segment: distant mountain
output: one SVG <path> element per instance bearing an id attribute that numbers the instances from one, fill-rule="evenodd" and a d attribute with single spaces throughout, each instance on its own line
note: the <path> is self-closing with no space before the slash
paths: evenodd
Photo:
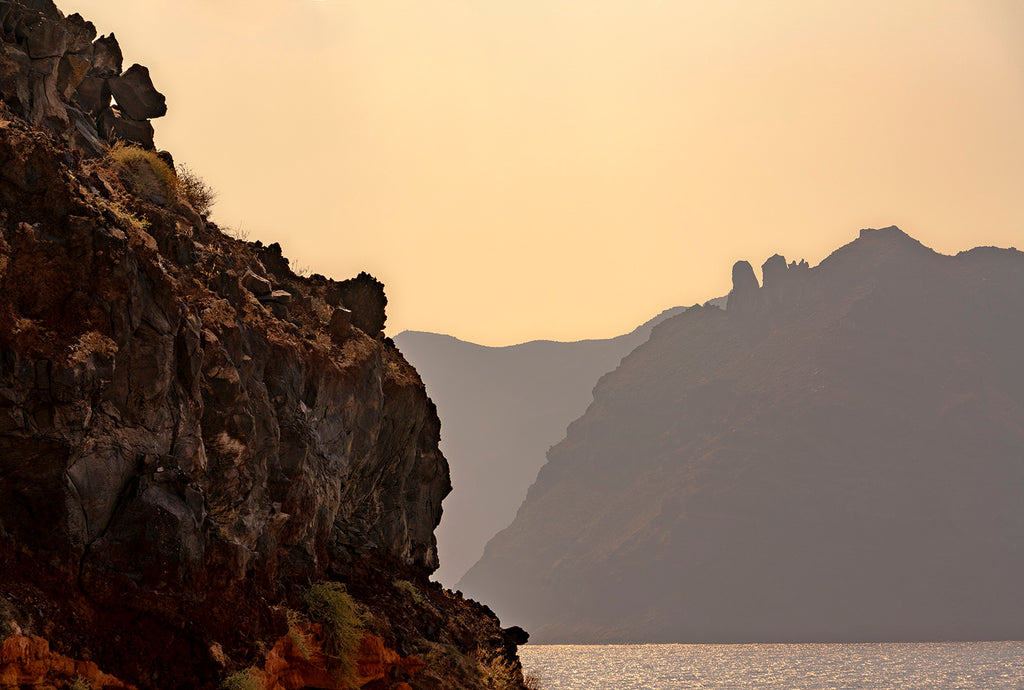
<path id="1" fill-rule="evenodd" d="M 647 339 L 654 325 L 684 310 L 673 307 L 628 334 L 609 339 L 572 342 L 534 341 L 508 347 L 486 347 L 439 334 L 406 330 L 395 337 L 395 344 L 419 371 L 442 420 L 441 448 L 450 463 L 454 490 L 443 502 L 443 518 L 436 532 L 441 565 L 434 577 L 452 586 L 481 555 L 486 541 L 511 522 L 544 461 L 547 450 L 564 436 L 569 423 L 580 416 L 592 399 L 592 390 L 599 377 L 617 366 L 621 358 Z"/>
<path id="2" fill-rule="evenodd" d="M 505 620 L 526 627 L 538 642 L 967 640 L 1024 639 L 1024 315 L 1024 254 L 1013 249 L 977 248 L 952 257 L 936 254 L 896 228 L 867 230 L 812 269 L 775 256 L 765 262 L 763 288 L 746 262 L 736 264 L 728 309 L 694 308 L 666 321 L 595 388 L 595 401 L 553 450 L 511 526 L 496 536 L 459 585 L 468 595 L 486 599 Z"/>

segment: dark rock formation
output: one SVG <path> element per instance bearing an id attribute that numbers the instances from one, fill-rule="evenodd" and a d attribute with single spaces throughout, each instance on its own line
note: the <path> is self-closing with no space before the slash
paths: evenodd
<path id="1" fill-rule="evenodd" d="M 682 311 L 679 307 L 666 311 L 629 333 L 612 339 L 571 342 L 536 341 L 507 347 L 486 347 L 438 334 L 408 331 L 399 334 L 394 341 L 421 374 L 439 408 L 444 428 L 441 446 L 452 467 L 454 493 L 446 500 L 444 516 L 437 532 L 441 567 L 435 576 L 444 584 L 454 584 L 479 558 L 487 541 L 512 521 L 549 448 L 563 436 L 567 425 L 586 410 L 599 377 L 613 369 L 626 354 L 646 340 L 655 324 Z"/>
<path id="2" fill-rule="evenodd" d="M 166 114 L 165 98 L 154 88 L 147 69 L 136 64 L 122 74 L 122 53 L 114 35 L 96 38 L 96 28 L 76 13 L 66 18 L 52 3 L 5 0 L 0 3 L 0 97 L 16 116 L 26 119 L 61 137 L 71 148 L 88 157 L 100 156 L 103 150 L 96 140 L 121 140 L 153 149 L 153 129 L 148 120 Z M 112 94 L 119 101 L 117 110 L 110 107 Z"/>
<path id="3" fill-rule="evenodd" d="M 454 649 L 465 664 L 501 661 L 521 681 L 517 659 L 496 618 L 485 608 L 427 582 L 438 562 L 434 533 L 450 483 L 447 463 L 438 448 L 439 420 L 417 373 L 379 332 L 385 319 L 383 286 L 367 274 L 341 283 L 319 276 L 304 280 L 290 271 L 279 247 L 234 241 L 183 204 L 134 195 L 101 159 L 85 160 L 38 109 L 60 67 L 34 74 L 39 59 L 61 61 L 81 45 L 103 57 L 91 63 L 95 77 L 111 80 L 121 60 L 113 38 L 94 44 L 74 38 L 82 20 L 63 17 L 48 3 L 0 2 L 5 44 L 0 65 L 0 221 L 0 632 L 17 631 L 0 650 L 0 678 L 64 688 L 81 668 L 104 687 L 213 688 L 230 672 L 253 665 L 272 678 L 299 671 L 280 642 L 290 634 L 289 609 L 301 609 L 303 588 L 326 579 L 343 582 L 366 616 L 365 659 L 358 659 L 358 685 L 379 688 L 443 688 L 457 684 L 446 672 Z M 52 114 L 73 111 L 58 93 Z M 349 328 L 331 323 L 351 309 Z M 482 687 L 482 676 L 471 676 L 465 687 Z M 329 687 L 349 687 L 337 674 Z"/>
<path id="4" fill-rule="evenodd" d="M 809 266 L 806 261 L 794 262 L 787 265 L 784 257 L 776 253 L 762 264 L 762 290 L 763 301 L 772 307 L 788 306 L 792 307 L 800 303 L 807 295 L 807 278 Z"/>
<path id="5" fill-rule="evenodd" d="M 382 332 L 386 320 L 385 309 L 387 302 L 382 283 L 368 273 L 362 272 L 357 277 L 339 283 L 328 299 L 334 306 L 343 305 L 352 311 L 352 324 L 366 333 L 375 337 Z"/>
<path id="6" fill-rule="evenodd" d="M 523 624 L 541 642 L 718 642 L 1020 639 L 1024 632 L 1024 511 L 1020 510 L 1024 447 L 1024 253 L 983 247 L 951 257 L 937 254 L 895 228 L 868 231 L 811 269 L 770 260 L 763 289 L 771 294 L 784 274 L 804 281 L 798 300 L 766 300 L 755 313 L 693 309 L 666 321 L 595 388 L 593 404 L 553 449 L 511 526 L 495 537 L 459 586 L 472 596 L 484 597 L 507 622 Z M 754 286 L 746 268 L 737 283 L 740 298 Z"/>
<path id="7" fill-rule="evenodd" d="M 147 68 L 134 63 L 129 69 L 119 76 L 109 78 L 108 85 L 110 91 L 124 115 L 133 120 L 140 121 L 165 116 L 167 109 L 164 96 L 156 91 Z"/>
<path id="8" fill-rule="evenodd" d="M 736 262 L 732 269 L 732 280 L 733 286 L 728 296 L 727 309 L 730 313 L 745 315 L 756 312 L 760 307 L 763 300 L 760 291 L 760 287 L 749 262 L 741 260 Z"/>

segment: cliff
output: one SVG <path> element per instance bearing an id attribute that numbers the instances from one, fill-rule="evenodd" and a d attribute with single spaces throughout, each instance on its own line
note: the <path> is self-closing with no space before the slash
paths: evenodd
<path id="1" fill-rule="evenodd" d="M 494 538 L 460 585 L 469 595 L 485 597 L 505 619 L 528 627 L 541 642 L 767 642 L 1020 639 L 1024 632 L 1024 514 L 1019 507 L 1024 478 L 1024 325 L 1024 254 L 1013 249 L 977 248 L 951 257 L 937 254 L 895 228 L 868 230 L 813 268 L 774 256 L 764 264 L 762 286 L 746 261 L 737 265 L 727 310 L 694 308 L 655 327 L 651 337 L 597 384 L 592 405 L 553 449 L 512 525 Z"/>
<path id="2" fill-rule="evenodd" d="M 440 422 L 419 376 L 381 332 L 386 317 L 383 285 L 366 274 L 344 281 L 293 274 L 279 247 L 232 240 L 192 204 L 168 154 L 152 152 L 149 119 L 167 110 L 144 67 L 121 70 L 120 48 L 76 14 L 66 18 L 46 0 L 0 3 L 0 565 L 0 686 L 63 685 L 80 676 L 94 687 L 214 687 L 232 674 L 237 687 L 520 687 L 522 678 L 514 647 L 526 634 L 502 630 L 490 610 L 427 582 L 438 563 L 434 534 L 450 486 L 448 464 L 438 448 Z M 108 147 L 107 140 L 132 140 L 142 148 Z"/>
<path id="3" fill-rule="evenodd" d="M 481 557 L 485 543 L 511 522 L 544 461 L 547 450 L 563 437 L 567 425 L 583 413 L 591 400 L 593 387 L 601 375 L 613 369 L 625 355 L 647 339 L 654 325 L 682 311 L 674 307 L 628 333 L 614 338 L 568 342 L 536 341 L 505 347 L 487 347 L 432 333 L 405 331 L 395 337 L 396 345 L 421 374 L 439 411 L 444 427 L 440 445 L 451 466 L 455 492 L 446 500 L 444 515 L 436 533 L 441 566 L 434 577 L 451 586 Z"/>

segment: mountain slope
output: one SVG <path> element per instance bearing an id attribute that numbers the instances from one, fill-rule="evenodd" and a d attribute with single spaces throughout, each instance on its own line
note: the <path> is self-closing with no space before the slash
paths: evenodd
<path id="1" fill-rule="evenodd" d="M 728 310 L 692 309 L 656 327 L 651 338 L 597 385 L 594 403 L 553 450 L 512 525 L 494 538 L 460 585 L 471 596 L 485 597 L 506 618 L 528 626 L 539 641 L 747 641 L 1019 639 L 1024 631 L 1024 515 L 1020 503 L 1024 477 L 1024 253 L 983 247 L 951 257 L 936 254 L 895 228 L 867 231 L 814 268 L 786 264 L 780 256 L 766 261 L 762 288 L 745 261 L 736 265 Z"/>
<path id="2" fill-rule="evenodd" d="M 434 577 L 452 586 L 480 556 L 488 539 L 511 522 L 550 447 L 563 437 L 568 424 L 587 409 L 597 378 L 614 368 L 625 355 L 647 339 L 654 325 L 682 311 L 680 307 L 663 312 L 630 333 L 610 339 L 570 342 L 534 341 L 507 347 L 485 347 L 444 335 L 412 331 L 401 332 L 395 339 L 396 345 L 420 373 L 443 422 L 441 448 L 451 464 L 454 490 L 444 502 L 442 520 L 437 532 L 440 567 Z"/>
<path id="3" fill-rule="evenodd" d="M 522 630 L 503 630 L 491 611 L 427 580 L 438 564 L 433 531 L 450 487 L 448 465 L 438 448 L 440 421 L 417 373 L 382 334 L 386 301 L 382 284 L 365 273 L 344 281 L 295 275 L 278 245 L 243 242 L 225 235 L 191 201 L 166 152 L 153 152 L 151 119 L 167 109 L 144 67 L 121 68 L 121 52 L 113 36 L 96 38 L 95 27 L 76 14 L 65 18 L 49 0 L 0 1 L 0 687 L 337 689 L 523 688 L 515 646 L 526 638 Z M 124 145 L 124 132 L 136 132 L 139 147 Z"/>

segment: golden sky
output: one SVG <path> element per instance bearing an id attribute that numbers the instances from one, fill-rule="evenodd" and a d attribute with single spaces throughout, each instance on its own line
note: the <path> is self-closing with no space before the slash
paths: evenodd
<path id="1" fill-rule="evenodd" d="M 757 267 L 774 252 L 815 263 L 865 228 L 896 224 L 927 245 L 947 254 L 981 244 L 1024 248 L 1024 2 L 1009 0 L 245 0 L 56 0 L 65 13 L 80 12 L 103 33 L 116 32 L 128 64 L 145 63 L 168 102 L 168 116 L 155 122 L 158 141 L 220 192 L 213 219 L 267 243 L 279 241 L 293 263 L 341 280 L 365 269 L 384 281 L 389 299 L 387 333 L 427 329 L 494 346 L 541 338 L 568 340 L 623 334 L 664 308 L 704 301 L 728 292 L 732 262 L 745 258 Z"/>

